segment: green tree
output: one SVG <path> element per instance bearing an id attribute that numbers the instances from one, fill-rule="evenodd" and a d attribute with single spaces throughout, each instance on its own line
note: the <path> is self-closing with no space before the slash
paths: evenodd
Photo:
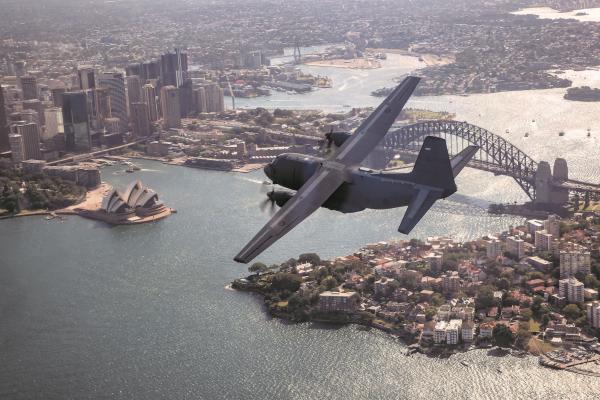
<path id="1" fill-rule="evenodd" d="M 488 285 L 486 286 L 482 286 L 479 290 L 476 297 L 476 307 L 479 309 L 486 309 L 495 305 L 494 295 L 494 287 Z"/>
<path id="2" fill-rule="evenodd" d="M 521 323 L 516 335 L 515 345 L 520 348 L 522 349 L 526 349 L 530 340 L 532 336 L 531 332 L 529 330 L 529 324 L 527 323 Z"/>
<path id="3" fill-rule="evenodd" d="M 496 286 L 501 290 L 508 290 L 510 287 L 510 282 L 509 280 L 505 278 L 502 278 L 496 281 Z"/>
<path id="4" fill-rule="evenodd" d="M 444 299 L 442 295 L 438 293 L 434 293 L 432 297 L 432 304 L 437 307 L 441 306 L 444 302 Z"/>
<path id="5" fill-rule="evenodd" d="M 287 290 L 291 292 L 296 292 L 299 288 L 302 281 L 301 277 L 295 274 L 285 273 L 280 272 L 273 275 L 271 282 L 271 289 L 280 291 Z"/>
<path id="6" fill-rule="evenodd" d="M 562 311 L 564 315 L 568 318 L 572 320 L 575 320 L 581 316 L 581 311 L 579 307 L 575 304 L 569 304 L 564 307 Z"/>
<path id="7" fill-rule="evenodd" d="M 249 272 L 255 273 L 257 275 L 268 270 L 268 269 L 267 265 L 261 262 L 255 262 L 248 268 Z"/>
<path id="8" fill-rule="evenodd" d="M 315 253 L 304 253 L 299 256 L 299 263 L 309 263 L 315 266 L 320 265 L 321 261 L 320 257 Z"/>
<path id="9" fill-rule="evenodd" d="M 494 344 L 500 347 L 510 347 L 514 340 L 514 336 L 509 327 L 503 324 L 496 324 L 493 330 L 492 335 L 493 340 Z"/>
<path id="10" fill-rule="evenodd" d="M 330 290 L 334 288 L 338 285 L 338 281 L 332 276 L 328 276 L 320 283 L 325 286 L 327 290 Z"/>

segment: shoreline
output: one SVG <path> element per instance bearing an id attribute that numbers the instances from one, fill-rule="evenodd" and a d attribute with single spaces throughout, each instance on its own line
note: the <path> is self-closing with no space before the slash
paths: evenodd
<path id="1" fill-rule="evenodd" d="M 310 323 L 333 325 L 354 325 L 358 327 L 363 327 L 367 330 L 374 329 L 385 333 L 392 339 L 400 340 L 407 347 L 405 356 L 409 356 L 415 353 L 418 353 L 430 358 L 448 358 L 454 355 L 477 350 L 486 350 L 521 358 L 525 356 L 540 357 L 540 355 L 533 352 L 512 347 L 504 348 L 493 345 L 489 342 L 477 343 L 473 342 L 468 344 L 454 345 L 434 345 L 425 347 L 418 343 L 420 341 L 413 334 L 405 330 L 400 330 L 391 328 L 375 320 L 368 322 L 359 319 L 359 317 L 352 314 L 343 314 L 345 320 L 341 320 L 338 314 L 332 313 L 329 317 L 325 314 L 321 314 L 317 317 L 313 316 L 300 320 L 292 317 L 290 313 L 274 310 L 269 307 L 263 292 L 258 289 L 254 288 L 239 286 L 239 278 L 224 287 L 228 290 L 247 293 L 259 300 L 261 300 L 266 312 L 269 316 L 291 324 Z M 541 366 L 550 367 L 545 365 L 540 363 Z M 335 316 L 339 318 L 332 318 Z"/>

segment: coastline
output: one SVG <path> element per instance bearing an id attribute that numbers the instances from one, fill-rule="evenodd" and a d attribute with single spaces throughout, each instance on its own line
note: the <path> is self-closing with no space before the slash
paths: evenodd
<path id="1" fill-rule="evenodd" d="M 235 280 L 224 287 L 225 289 L 248 293 L 262 301 L 267 313 L 270 317 L 277 318 L 288 323 L 316 323 L 332 325 L 355 325 L 367 329 L 375 329 L 388 334 L 391 338 L 399 340 L 407 347 L 406 356 L 418 353 L 431 358 L 447 358 L 453 355 L 471 351 L 488 349 L 489 351 L 521 358 L 525 356 L 543 356 L 532 350 L 528 351 L 511 347 L 511 348 L 496 347 L 489 342 L 473 343 L 458 345 L 426 346 L 422 346 L 417 335 L 404 329 L 397 329 L 390 326 L 386 321 L 374 319 L 369 321 L 357 314 L 348 314 L 328 313 L 308 314 L 306 319 L 295 318 L 292 314 L 269 306 L 265 298 L 268 294 L 256 287 L 240 284 L 243 278 Z M 540 362 L 540 365 L 551 367 L 546 365 Z"/>

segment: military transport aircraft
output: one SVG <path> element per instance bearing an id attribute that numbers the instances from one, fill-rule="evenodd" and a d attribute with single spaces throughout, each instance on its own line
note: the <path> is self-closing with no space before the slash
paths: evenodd
<path id="1" fill-rule="evenodd" d="M 356 130 L 354 134 L 337 132 L 328 134 L 326 139 L 340 147 L 330 157 L 322 158 L 298 154 L 282 154 L 264 168 L 265 173 L 273 183 L 298 192 L 276 191 L 268 192 L 268 200 L 281 207 L 271 219 L 241 251 L 234 259 L 244 264 L 249 262 L 296 226 L 321 206 L 346 213 L 357 212 L 366 209 L 384 209 L 408 206 L 398 231 L 407 235 L 437 200 L 452 195 L 457 189 L 454 179 L 479 149 L 471 145 L 450 161 L 445 139 L 430 136 L 426 138 L 411 172 L 405 174 L 390 170 L 376 171 L 361 167 L 361 163 L 384 137 L 400 113 L 419 82 L 419 77 L 407 77 Z"/>

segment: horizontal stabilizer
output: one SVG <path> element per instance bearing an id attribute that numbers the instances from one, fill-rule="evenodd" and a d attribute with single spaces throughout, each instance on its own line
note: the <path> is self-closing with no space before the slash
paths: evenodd
<path id="1" fill-rule="evenodd" d="M 456 156 L 451 159 L 451 166 L 455 179 L 462 170 L 469 162 L 479 149 L 479 146 L 470 145 L 463 150 Z"/>
<path id="2" fill-rule="evenodd" d="M 398 230 L 400 233 L 409 234 L 416 225 L 422 218 L 436 201 L 441 198 L 444 191 L 436 188 L 420 186 L 417 190 L 406 211 L 402 221 Z"/>

